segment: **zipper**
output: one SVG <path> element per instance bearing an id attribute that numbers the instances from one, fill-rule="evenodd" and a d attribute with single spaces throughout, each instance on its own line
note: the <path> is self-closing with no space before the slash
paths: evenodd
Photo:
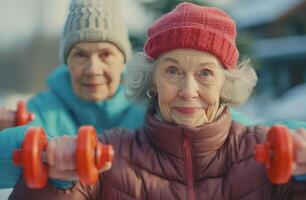
<path id="1" fill-rule="evenodd" d="M 183 147 L 185 158 L 186 173 L 187 181 L 187 199 L 190 200 L 195 200 L 195 192 L 194 188 L 193 173 L 192 156 L 191 147 L 190 138 L 186 133 L 185 136 L 183 144 Z"/>

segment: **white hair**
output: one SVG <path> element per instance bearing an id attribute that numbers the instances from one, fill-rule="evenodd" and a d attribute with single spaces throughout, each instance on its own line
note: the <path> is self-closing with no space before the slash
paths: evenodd
<path id="1" fill-rule="evenodd" d="M 246 102 L 251 94 L 257 82 L 257 76 L 255 71 L 251 64 L 249 59 L 243 61 L 233 70 L 224 70 L 225 74 L 225 81 L 223 87 L 221 91 L 221 101 L 226 104 L 232 106 L 238 106 Z"/>
<path id="2" fill-rule="evenodd" d="M 127 65 L 127 69 L 125 77 L 126 92 L 127 96 L 131 98 L 136 101 L 147 101 L 153 103 L 157 103 L 152 101 L 148 96 L 148 92 L 150 92 L 153 85 L 153 76 L 157 61 L 149 58 L 146 54 L 142 52 L 138 52 L 128 61 Z M 236 69 L 230 70 L 224 70 L 225 76 L 225 81 L 222 90 L 221 89 L 220 103 L 226 105 L 233 106 L 237 106 L 243 104 L 249 97 L 252 92 L 255 85 L 257 81 L 257 76 L 255 71 L 247 59 L 237 66 Z"/>

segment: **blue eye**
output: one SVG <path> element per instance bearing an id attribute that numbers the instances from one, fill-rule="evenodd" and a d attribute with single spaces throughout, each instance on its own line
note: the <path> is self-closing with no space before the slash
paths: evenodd
<path id="1" fill-rule="evenodd" d="M 210 70 L 205 69 L 201 71 L 201 76 L 203 77 L 207 77 L 211 75 L 212 74 Z"/>
<path id="2" fill-rule="evenodd" d="M 172 66 L 171 65 L 168 69 L 167 67 L 167 73 L 173 75 L 178 74 L 178 69 L 176 67 Z"/>

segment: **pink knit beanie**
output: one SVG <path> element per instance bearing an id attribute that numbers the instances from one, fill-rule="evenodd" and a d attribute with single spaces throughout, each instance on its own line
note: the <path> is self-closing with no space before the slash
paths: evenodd
<path id="1" fill-rule="evenodd" d="M 175 9 L 158 19 L 149 29 L 147 35 L 147 40 L 144 47 L 145 53 L 152 58 L 156 59 L 160 55 L 164 53 L 175 49 L 188 48 L 207 52 L 215 55 L 226 69 L 233 69 L 236 67 L 239 54 L 235 41 L 236 35 L 236 25 L 232 18 L 223 11 L 217 8 L 201 6 L 186 2 L 178 4 Z"/>

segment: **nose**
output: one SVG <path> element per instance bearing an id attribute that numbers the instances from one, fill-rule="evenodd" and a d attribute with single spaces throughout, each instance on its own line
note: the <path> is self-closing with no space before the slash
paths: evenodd
<path id="1" fill-rule="evenodd" d="M 191 75 L 186 75 L 182 80 L 182 82 L 180 84 L 179 97 L 184 98 L 182 99 L 190 100 L 190 99 L 198 97 L 199 87 L 198 83 L 195 78 Z"/>
<path id="2" fill-rule="evenodd" d="M 104 64 L 99 57 L 100 56 L 98 56 L 94 54 L 95 55 L 91 55 L 89 64 L 88 65 L 86 69 L 86 75 L 93 76 L 98 76 L 103 74 L 104 70 Z"/>

